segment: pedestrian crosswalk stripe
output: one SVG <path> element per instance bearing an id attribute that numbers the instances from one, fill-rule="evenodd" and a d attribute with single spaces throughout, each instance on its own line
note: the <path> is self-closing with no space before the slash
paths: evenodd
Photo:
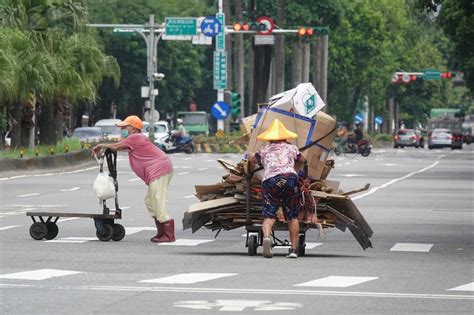
<path id="1" fill-rule="evenodd" d="M 302 283 L 294 285 L 295 286 L 321 287 L 334 287 L 343 288 L 348 287 L 366 282 L 378 279 L 378 277 L 361 277 L 339 276 L 330 276 L 323 278 Z"/>
<path id="2" fill-rule="evenodd" d="M 141 232 L 142 231 L 152 231 L 157 229 L 153 227 L 125 227 L 126 235 L 130 235 Z"/>
<path id="3" fill-rule="evenodd" d="M 19 225 L 11 225 L 13 226 L 8 226 L 2 227 L 1 226 L 0 231 L 5 230 L 11 229 L 17 227 L 19 227 Z"/>
<path id="4" fill-rule="evenodd" d="M 27 280 L 43 280 L 55 277 L 61 277 L 81 273 L 83 272 L 75 271 L 62 270 L 52 269 L 40 269 L 36 270 L 21 272 L 0 275 L 0 279 L 4 279 Z"/>
<path id="5" fill-rule="evenodd" d="M 158 243 L 158 245 L 163 246 L 197 246 L 197 245 L 205 243 L 214 241 L 214 239 L 176 239 L 176 241 L 175 242 L 167 243 Z"/>
<path id="6" fill-rule="evenodd" d="M 65 237 L 67 238 L 55 239 L 46 241 L 46 243 L 84 243 L 90 241 L 97 240 L 97 238 L 89 237 Z"/>
<path id="7" fill-rule="evenodd" d="M 474 291 L 474 282 L 470 282 L 472 283 L 469 283 L 452 288 L 446 290 L 453 291 Z"/>
<path id="8" fill-rule="evenodd" d="M 238 275 L 235 273 L 183 273 L 181 274 L 177 274 L 172 276 L 153 279 L 138 281 L 144 283 L 151 283 L 172 284 L 191 284 L 195 283 L 208 281 L 226 277 Z"/>
<path id="9" fill-rule="evenodd" d="M 306 250 L 311 249 L 312 249 L 323 244 L 324 243 L 317 243 L 307 242 L 305 248 Z M 273 250 L 284 249 L 288 249 L 292 246 L 277 246 L 273 248 Z"/>
<path id="10" fill-rule="evenodd" d="M 429 252 L 433 245 L 433 244 L 410 243 L 409 243 L 397 243 L 389 250 L 392 251 L 396 251 L 415 252 Z"/>

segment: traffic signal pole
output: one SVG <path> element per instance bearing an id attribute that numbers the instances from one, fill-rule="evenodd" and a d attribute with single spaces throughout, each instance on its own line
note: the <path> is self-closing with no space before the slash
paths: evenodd
<path id="1" fill-rule="evenodd" d="M 224 100 L 224 93 L 225 89 L 217 89 L 217 102 L 223 102 Z M 217 122 L 217 129 L 224 130 L 224 119 L 218 119 Z M 223 15 L 223 0 L 219 0 L 218 3 L 218 13 Z M 224 44 L 225 42 L 225 15 L 222 28 L 222 32 L 224 35 Z M 220 49 L 222 48 L 218 46 L 216 42 L 216 51 L 225 51 L 225 46 L 224 49 Z"/>
<path id="2" fill-rule="evenodd" d="M 89 27 L 123 29 L 124 32 L 134 32 L 140 35 L 145 41 L 147 49 L 147 78 L 149 82 L 148 91 L 148 99 L 145 103 L 145 111 L 149 109 L 149 121 L 150 127 L 149 136 L 152 141 L 154 141 L 155 104 L 155 96 L 158 94 L 155 91 L 154 81 L 159 81 L 164 78 L 156 76 L 157 70 L 157 46 L 158 42 L 165 32 L 164 28 L 160 25 L 155 24 L 155 19 L 154 15 L 149 15 L 149 22 L 147 25 L 139 24 L 85 24 Z M 144 33 L 150 33 L 147 35 Z M 154 33 L 160 33 L 157 35 Z"/>

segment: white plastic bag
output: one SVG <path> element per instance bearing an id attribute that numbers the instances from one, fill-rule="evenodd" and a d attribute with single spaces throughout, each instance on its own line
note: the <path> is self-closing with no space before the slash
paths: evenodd
<path id="1" fill-rule="evenodd" d="M 100 200 L 105 200 L 116 197 L 115 196 L 115 190 L 114 181 L 112 177 L 103 172 L 100 172 L 94 181 L 93 188 L 97 196 Z"/>

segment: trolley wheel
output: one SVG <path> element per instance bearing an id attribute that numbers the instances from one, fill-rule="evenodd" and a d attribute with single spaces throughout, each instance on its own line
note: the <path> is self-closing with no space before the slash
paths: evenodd
<path id="1" fill-rule="evenodd" d="M 45 237 L 47 240 L 51 240 L 55 238 L 58 235 L 59 229 L 56 223 L 52 222 L 48 222 L 47 224 L 46 222 L 47 229 L 47 233 Z"/>
<path id="2" fill-rule="evenodd" d="M 47 236 L 47 232 L 48 234 L 48 229 L 45 223 L 41 222 L 36 222 L 32 224 L 29 231 L 31 237 L 36 240 L 40 240 Z"/>
<path id="3" fill-rule="evenodd" d="M 112 240 L 115 241 L 121 241 L 125 236 L 126 232 L 124 227 L 120 224 L 116 224 L 118 223 L 114 224 L 113 225 L 113 231 Z"/>
<path id="4" fill-rule="evenodd" d="M 108 241 L 113 237 L 114 233 L 114 229 L 111 225 L 107 224 L 104 224 L 103 227 L 103 231 L 101 231 L 97 230 L 96 233 L 97 238 L 101 241 Z"/>
<path id="5" fill-rule="evenodd" d="M 298 256 L 300 257 L 305 256 L 305 245 L 306 247 L 305 240 L 305 234 L 301 234 L 299 235 L 298 246 Z"/>
<path id="6" fill-rule="evenodd" d="M 256 255 L 257 251 L 258 244 L 257 243 L 257 236 L 255 235 L 250 235 L 248 241 L 247 248 L 248 246 L 248 252 L 249 256 L 253 256 Z"/>

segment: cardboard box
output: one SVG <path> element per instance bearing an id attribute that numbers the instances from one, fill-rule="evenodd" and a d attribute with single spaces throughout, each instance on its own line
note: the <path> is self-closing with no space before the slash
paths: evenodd
<path id="1" fill-rule="evenodd" d="M 301 83 L 295 88 L 273 96 L 269 100 L 270 108 L 274 108 L 296 113 L 303 116 L 312 118 L 326 105 L 321 98 L 314 87 L 311 83 Z"/>
<path id="2" fill-rule="evenodd" d="M 314 179 L 320 179 L 325 172 L 325 162 L 330 151 L 335 134 L 335 127 L 336 121 L 330 116 L 323 112 L 317 113 L 316 120 L 290 112 L 271 107 L 266 110 L 258 114 L 255 127 L 251 135 L 249 144 L 247 149 L 247 153 L 255 153 L 267 142 L 257 140 L 257 136 L 265 131 L 271 124 L 277 118 L 284 124 L 286 128 L 298 134 L 298 139 L 289 141 L 300 148 L 314 141 L 319 140 L 318 142 L 303 152 L 302 153 L 308 163 L 308 175 Z"/>
<path id="3" fill-rule="evenodd" d="M 253 115 L 242 118 L 242 123 L 240 126 L 241 129 L 243 133 L 243 135 L 246 135 L 251 133 L 254 127 L 257 117 L 258 113 Z"/>

